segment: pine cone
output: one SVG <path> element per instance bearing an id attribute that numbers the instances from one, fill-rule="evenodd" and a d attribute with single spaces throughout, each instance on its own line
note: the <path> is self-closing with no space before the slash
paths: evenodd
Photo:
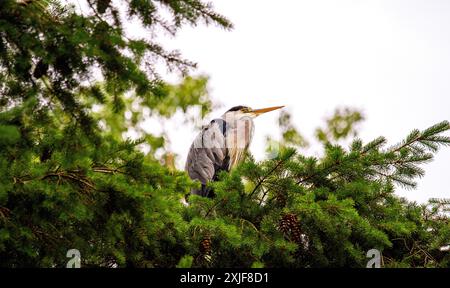
<path id="1" fill-rule="evenodd" d="M 278 193 L 277 193 L 275 197 L 276 203 L 278 206 L 282 207 L 286 206 L 287 199 L 286 194 L 287 193 L 280 192 Z"/>
<path id="2" fill-rule="evenodd" d="M 210 264 L 212 260 L 212 255 L 211 257 L 212 252 L 212 248 L 211 239 L 210 235 L 205 235 L 201 241 L 200 242 L 199 248 L 200 252 L 199 258 L 196 259 L 200 262 L 198 263 L 202 263 L 208 265 Z"/>
<path id="3" fill-rule="evenodd" d="M 289 213 L 284 216 L 284 217 L 288 223 L 289 224 L 289 228 L 291 229 L 296 225 L 298 225 L 298 220 L 296 215 L 292 213 Z"/>
<path id="4" fill-rule="evenodd" d="M 292 241 L 304 247 L 307 244 L 306 235 L 302 234 L 300 229 L 298 220 L 297 215 L 296 215 L 292 213 L 288 213 L 283 215 L 280 221 L 279 226 L 279 230 L 284 233 L 285 237 L 290 239 Z"/>
<path id="5" fill-rule="evenodd" d="M 287 221 L 286 216 L 283 216 L 279 222 L 278 229 L 285 235 L 287 235 L 289 232 L 290 231 L 289 226 L 288 219 Z"/>
<path id="6" fill-rule="evenodd" d="M 212 249 L 211 241 L 211 237 L 208 235 L 201 240 L 199 249 L 202 255 L 211 255 Z"/>
<path id="7" fill-rule="evenodd" d="M 291 237 L 294 242 L 298 244 L 302 244 L 302 234 L 298 226 L 298 225 L 296 226 L 291 228 Z"/>

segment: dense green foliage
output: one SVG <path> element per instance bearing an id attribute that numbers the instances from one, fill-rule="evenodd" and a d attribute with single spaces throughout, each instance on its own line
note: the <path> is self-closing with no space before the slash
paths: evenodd
<path id="1" fill-rule="evenodd" d="M 439 136 L 442 132 L 450 129 L 449 122 L 444 122 L 422 131 L 414 130 L 403 142 L 390 148 L 385 148 L 386 140 L 382 137 L 364 145 L 358 138 L 346 149 L 340 145 L 328 143 L 324 145 L 324 155 L 320 158 L 303 156 L 293 149 L 282 146 L 276 158 L 256 164 L 251 158 L 230 174 L 224 174 L 221 182 L 213 183 L 218 197 L 214 200 L 199 198 L 192 201 L 195 212 L 188 211 L 197 228 L 217 236 L 212 241 L 217 250 L 214 259 L 222 266 L 240 266 L 263 265 L 270 267 L 365 267 L 367 262 L 366 253 L 371 249 L 382 251 L 384 267 L 448 267 L 450 263 L 450 254 L 439 249 L 450 242 L 449 206 L 449 202 L 436 200 L 428 205 L 419 205 L 400 198 L 394 194 L 395 184 L 414 188 L 414 179 L 423 175 L 423 171 L 418 165 L 430 161 L 439 144 L 450 144 L 449 137 Z"/>
<path id="2" fill-rule="evenodd" d="M 0 177 L 0 264 L 9 267 L 34 266 L 64 266 L 67 261 L 66 252 L 73 247 L 81 251 L 83 265 L 174 266 L 179 260 L 186 237 L 184 233 L 179 198 L 188 192 L 192 184 L 184 173 L 166 169 L 153 156 L 154 151 L 164 145 L 162 138 L 139 132 L 140 141 L 123 141 L 122 133 L 139 122 L 144 108 L 161 117 L 170 118 L 178 109 L 185 113 L 191 106 L 202 105 L 204 115 L 212 106 L 206 94 L 206 78 L 187 78 L 180 85 L 172 86 L 162 82 L 155 69 L 156 63 L 164 62 L 171 68 L 185 72 L 195 64 L 181 58 L 178 52 L 165 51 L 152 37 L 133 39 L 125 33 L 123 19 L 138 19 L 150 36 L 162 28 L 174 34 L 183 24 L 195 24 L 201 21 L 217 24 L 225 28 L 231 27 L 230 23 L 201 1 L 121 1 L 121 3 L 100 0 L 83 2 L 87 8 L 82 14 L 73 6 L 65 6 L 55 1 L 45 0 L 25 1 L 8 0 L 0 2 Z M 136 147 L 142 142 L 153 149 L 146 157 Z M 125 110 L 133 114 L 129 122 L 124 116 Z M 130 109 L 136 101 L 140 109 Z"/>
<path id="3" fill-rule="evenodd" d="M 181 58 L 178 53 L 166 51 L 150 37 L 132 40 L 124 31 L 123 19 L 137 19 L 145 28 L 154 32 L 163 29 L 174 34 L 184 24 L 195 24 L 203 20 L 229 29 L 232 25 L 200 0 L 146 1 L 123 1 L 121 10 L 108 0 L 88 0 L 85 14 L 51 0 L 3 0 L 0 6 L 0 267 L 64 267 L 69 259 L 65 256 L 69 249 L 79 249 L 83 267 L 314 267 L 337 266 L 366 267 L 366 251 L 375 248 L 382 251 L 383 266 L 428 267 L 450 267 L 450 254 L 440 248 L 450 243 L 449 202 L 435 199 L 427 205 L 417 205 L 394 195 L 395 184 L 414 187 L 414 180 L 424 175 L 420 165 L 430 161 L 440 146 L 450 144 L 450 139 L 442 134 L 450 128 L 448 121 L 421 131 L 415 130 L 400 144 L 386 149 L 386 139 L 380 138 L 365 144 L 356 138 L 348 149 L 337 143 L 338 139 L 354 136 L 354 124 L 364 118 L 358 112 L 347 110 L 337 112 L 318 133 L 318 139 L 324 143 L 324 152 L 322 157 L 306 157 L 292 147 L 306 147 L 306 141 L 291 123 L 289 114 L 283 113 L 279 122 L 283 139 L 274 158 L 258 163 L 249 155 L 247 161 L 212 185 L 217 196 L 213 199 L 191 196 L 187 207 L 179 201 L 195 184 L 184 173 L 162 164 L 154 152 L 164 146 L 164 138 L 149 134 L 139 128 L 146 108 L 153 116 L 168 119 L 178 111 L 185 113 L 193 106 L 202 105 L 198 118 L 209 112 L 211 106 L 206 87 L 207 79 L 187 77 L 178 85 L 170 85 L 162 81 L 155 71 L 156 62 L 161 61 L 184 72 L 194 64 Z M 123 140 L 122 134 L 131 128 L 136 130 L 140 140 Z M 151 151 L 145 155 L 139 148 L 142 144 L 149 145 Z"/>

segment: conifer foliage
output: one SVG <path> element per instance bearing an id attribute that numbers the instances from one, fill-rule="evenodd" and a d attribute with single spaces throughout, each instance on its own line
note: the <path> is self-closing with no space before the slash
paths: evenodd
<path id="1" fill-rule="evenodd" d="M 196 218 L 190 222 L 202 227 L 208 227 L 217 237 L 213 250 L 225 250 L 225 256 L 219 252 L 213 255 L 212 261 L 217 261 L 218 266 L 242 266 L 263 265 L 270 267 L 363 267 L 367 264 L 366 252 L 377 248 L 382 254 L 382 266 L 387 267 L 449 267 L 450 255 L 441 248 L 450 243 L 449 233 L 448 200 L 433 199 L 428 205 L 422 205 L 400 198 L 394 194 L 395 186 L 414 188 L 416 184 L 413 180 L 424 175 L 421 165 L 432 160 L 439 146 L 450 144 L 450 138 L 441 134 L 450 129 L 449 123 L 445 121 L 422 131 L 414 130 L 399 144 L 389 147 L 383 136 L 365 144 L 356 138 L 347 149 L 329 141 L 324 146 L 324 155 L 318 158 L 304 156 L 291 147 L 282 147 L 277 158 L 257 163 L 251 158 L 230 174 L 223 174 L 221 181 L 213 184 L 217 199 L 196 199 L 192 205 L 198 209 Z M 218 222 L 224 225 L 221 231 L 214 223 Z M 233 235 L 226 236 L 227 231 L 234 231 Z M 234 257 L 227 257 L 230 252 Z"/>
<path id="2" fill-rule="evenodd" d="M 140 132 L 141 139 L 135 141 L 123 140 L 122 135 L 129 126 L 136 126 L 142 118 L 142 110 L 130 111 L 135 103 L 164 118 L 169 118 L 179 109 L 185 113 L 192 105 L 201 105 L 206 113 L 210 104 L 206 94 L 206 78 L 187 78 L 179 85 L 174 86 L 164 83 L 155 71 L 156 63 L 166 63 L 169 68 L 185 72 L 195 65 L 181 57 L 179 53 L 165 50 L 149 36 L 163 29 L 173 34 L 184 24 L 195 24 L 202 21 L 226 28 L 232 27 L 226 19 L 213 11 L 211 6 L 200 1 L 108 1 L 100 0 L 76 1 L 83 5 L 82 12 L 75 6 L 52 0 L 32 0 L 28 1 L 0 0 L 0 260 L 0 265 L 7 267 L 65 267 L 67 261 L 66 254 L 69 249 L 79 249 L 83 266 L 122 267 L 167 267 L 174 266 L 184 254 L 187 224 L 182 220 L 180 199 L 193 185 L 183 172 L 170 170 L 160 164 L 154 156 L 155 150 L 164 146 L 164 139 Z M 139 20 L 148 34 L 138 40 L 126 34 L 125 23 L 130 20 Z M 145 155 L 137 148 L 143 143 L 150 146 L 151 152 Z M 123 116 L 125 111 L 132 112 L 130 121 Z M 102 107 L 99 112 L 94 106 Z"/>
<path id="3" fill-rule="evenodd" d="M 219 181 L 212 183 L 216 198 L 189 197 L 189 206 L 182 205 L 180 199 L 196 185 L 182 172 L 160 162 L 155 152 L 164 147 L 164 139 L 139 130 L 145 109 L 165 120 L 178 111 L 185 113 L 194 105 L 201 105 L 200 117 L 208 112 L 211 106 L 206 87 L 207 79 L 186 77 L 179 85 L 170 85 L 161 80 L 155 68 L 161 60 L 171 68 L 186 72 L 195 65 L 174 52 L 164 50 L 150 35 L 136 40 L 126 34 L 123 21 L 138 20 L 151 36 L 162 29 L 172 34 L 185 24 L 194 25 L 202 21 L 231 29 L 229 21 L 215 12 L 210 5 L 198 0 L 148 1 L 79 0 L 88 8 L 80 12 L 76 7 L 49 0 L 2 0 L 0 8 L 0 267 L 66 267 L 67 251 L 74 248 L 81 252 L 81 267 L 366 267 L 366 251 L 373 249 L 381 250 L 383 267 L 450 267 L 450 255 L 444 248 L 450 244 L 449 200 L 433 199 L 425 206 L 398 197 L 393 192 L 398 185 L 414 189 L 417 179 L 424 175 L 423 164 L 430 162 L 440 147 L 450 144 L 450 138 L 444 134 L 450 127 L 446 121 L 424 130 L 414 130 L 399 144 L 390 147 L 382 136 L 367 144 L 356 138 L 346 148 L 337 140 L 355 136 L 352 124 L 362 120 L 362 115 L 350 110 L 341 111 L 328 121 L 328 127 L 316 131 L 325 151 L 321 157 L 309 157 L 300 152 L 308 143 L 290 122 L 290 116 L 285 113 L 279 121 L 284 138 L 273 158 L 258 163 L 249 155 L 244 163 L 229 173 L 222 173 Z M 141 138 L 134 141 L 122 139 L 123 133 L 132 127 Z M 150 152 L 145 154 L 138 148 L 148 144 Z"/>

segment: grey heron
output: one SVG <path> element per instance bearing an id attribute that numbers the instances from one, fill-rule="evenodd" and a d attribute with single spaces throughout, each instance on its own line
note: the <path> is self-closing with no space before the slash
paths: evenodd
<path id="1" fill-rule="evenodd" d="M 227 111 L 219 118 L 212 120 L 208 125 L 203 128 L 194 140 L 191 146 L 187 157 L 185 169 L 191 179 L 200 181 L 202 188 L 192 190 L 190 194 L 200 195 L 206 197 L 213 197 L 214 193 L 206 184 L 210 181 L 217 181 L 219 171 L 229 171 L 243 160 L 246 152 L 252 140 L 254 129 L 253 119 L 261 114 L 282 108 L 283 106 L 278 106 L 260 109 L 255 109 L 245 106 L 235 106 Z"/>

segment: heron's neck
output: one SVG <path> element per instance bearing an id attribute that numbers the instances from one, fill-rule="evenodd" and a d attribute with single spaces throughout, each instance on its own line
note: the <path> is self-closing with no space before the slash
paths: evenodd
<path id="1" fill-rule="evenodd" d="M 245 123 L 251 127 L 253 127 L 253 119 L 249 117 L 244 117 L 236 119 L 237 118 L 226 116 L 228 115 L 223 115 L 222 114 L 221 119 L 226 122 L 226 125 L 230 128 L 236 128 Z"/>

